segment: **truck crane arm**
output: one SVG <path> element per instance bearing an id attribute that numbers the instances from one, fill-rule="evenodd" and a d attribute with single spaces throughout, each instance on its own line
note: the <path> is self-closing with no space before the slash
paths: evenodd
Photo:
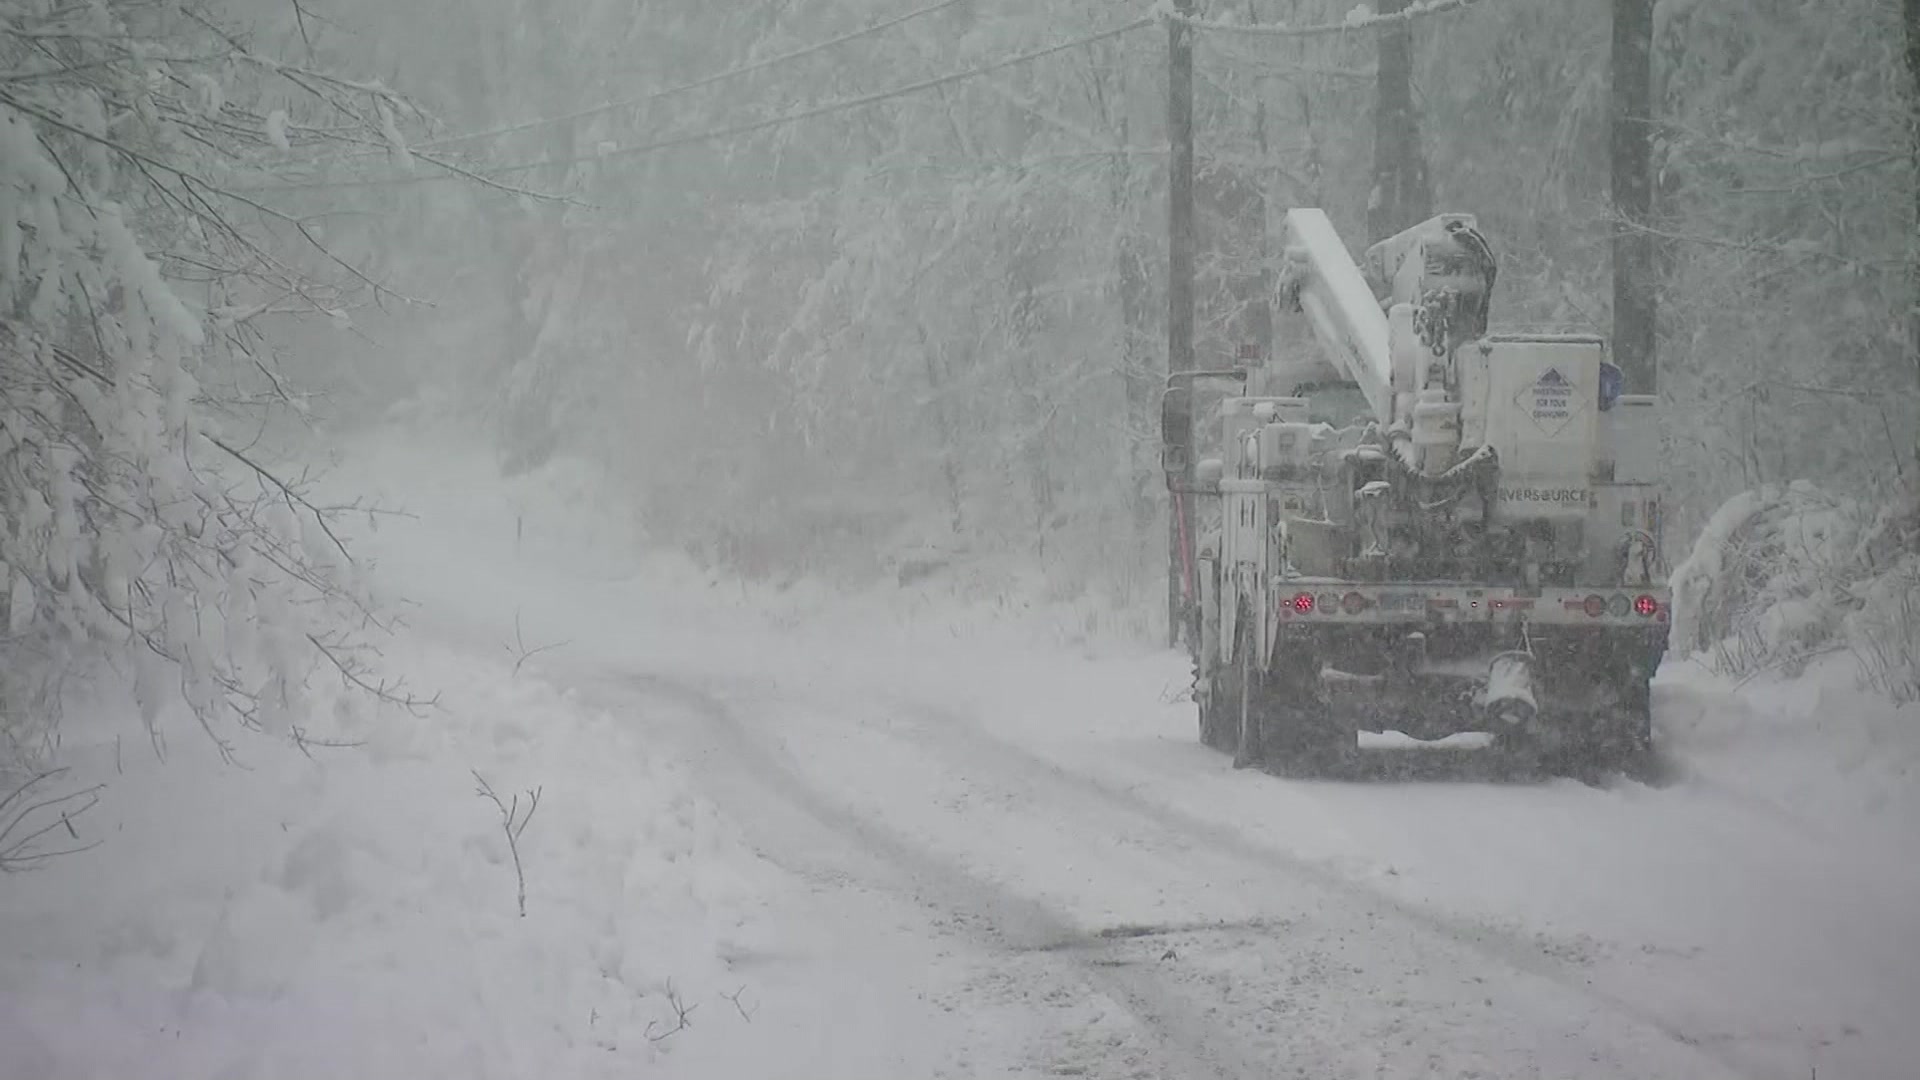
<path id="1" fill-rule="evenodd" d="M 1286 269 L 1281 280 L 1282 294 L 1304 312 L 1319 342 L 1339 371 L 1360 388 L 1398 460 L 1412 470 L 1433 476 L 1450 468 L 1462 448 L 1463 385 L 1455 361 L 1455 348 L 1486 333 L 1489 296 L 1496 271 L 1492 252 L 1469 214 L 1442 214 L 1372 246 L 1365 254 L 1366 273 L 1349 254 L 1323 210 L 1297 207 L 1285 215 Z"/>
<path id="2" fill-rule="evenodd" d="M 1344 376 L 1356 383 L 1383 427 L 1394 421 L 1391 347 L 1388 317 L 1323 210 L 1302 207 L 1288 211 L 1285 220 L 1286 271 L 1280 286 L 1307 316 L 1315 334 Z"/>

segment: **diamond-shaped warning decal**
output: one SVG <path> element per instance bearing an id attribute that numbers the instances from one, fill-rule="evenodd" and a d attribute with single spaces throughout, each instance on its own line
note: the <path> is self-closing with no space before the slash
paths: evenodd
<path id="1" fill-rule="evenodd" d="M 1533 382 L 1522 389 L 1514 398 L 1516 406 L 1525 411 L 1535 425 L 1549 438 L 1557 437 L 1575 420 L 1583 406 L 1576 393 L 1576 385 L 1556 368 L 1549 368 Z"/>

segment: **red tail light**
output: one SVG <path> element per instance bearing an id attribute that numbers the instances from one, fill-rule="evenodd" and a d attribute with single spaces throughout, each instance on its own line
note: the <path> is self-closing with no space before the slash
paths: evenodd
<path id="1" fill-rule="evenodd" d="M 1299 593 L 1292 599 L 1292 606 L 1296 611 L 1303 614 L 1312 612 L 1315 607 L 1315 599 L 1310 593 Z"/>
<path id="2" fill-rule="evenodd" d="M 1649 595 L 1640 595 L 1634 602 L 1634 609 L 1636 613 L 1644 617 L 1652 617 L 1660 611 L 1661 606 L 1657 598 Z"/>

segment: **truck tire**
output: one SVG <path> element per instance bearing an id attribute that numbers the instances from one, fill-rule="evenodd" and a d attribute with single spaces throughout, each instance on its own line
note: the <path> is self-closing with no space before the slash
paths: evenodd
<path id="1" fill-rule="evenodd" d="M 1199 673 L 1196 680 L 1205 680 L 1204 690 L 1199 696 L 1199 739 L 1204 746 L 1223 752 L 1232 752 L 1235 746 L 1237 718 L 1228 703 L 1237 703 L 1239 694 L 1237 670 L 1231 677 L 1221 671 L 1216 657 L 1212 665 L 1213 670 Z"/>
<path id="2" fill-rule="evenodd" d="M 1233 767 L 1237 769 L 1257 766 L 1262 758 L 1264 738 L 1263 715 L 1264 681 L 1247 633 L 1252 619 L 1250 606 L 1243 597 L 1239 602 L 1232 663 L 1224 666 L 1235 671 L 1231 681 L 1232 696 L 1224 700 L 1232 726 Z"/>
<path id="3" fill-rule="evenodd" d="M 1195 678 L 1194 683 L 1198 705 L 1199 739 L 1204 746 L 1223 752 L 1231 752 L 1233 748 L 1233 730 L 1225 703 L 1236 698 L 1237 691 L 1221 669 L 1221 651 L 1218 639 L 1219 617 L 1217 590 L 1217 572 L 1210 561 L 1203 559 L 1197 581 L 1199 594 L 1193 605 L 1189 631 Z"/>

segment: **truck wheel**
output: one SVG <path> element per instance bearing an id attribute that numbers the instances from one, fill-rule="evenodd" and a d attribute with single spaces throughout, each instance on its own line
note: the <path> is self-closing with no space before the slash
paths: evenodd
<path id="1" fill-rule="evenodd" d="M 1222 672 L 1216 659 L 1212 671 L 1197 675 L 1197 681 L 1204 680 L 1199 697 L 1199 740 L 1206 747 L 1224 752 L 1231 752 L 1234 748 L 1234 726 L 1237 722 L 1229 703 L 1237 703 L 1239 696 L 1237 681 L 1238 672 Z"/>
<path id="2" fill-rule="evenodd" d="M 1233 725 L 1226 703 L 1237 700 L 1237 690 L 1222 668 L 1218 638 L 1219 619 L 1216 576 L 1210 561 L 1203 563 L 1199 578 L 1200 598 L 1193 606 L 1188 630 L 1194 667 L 1200 742 L 1208 748 L 1230 753 L 1234 745 Z"/>
<path id="3" fill-rule="evenodd" d="M 1263 712 L 1265 681 L 1255 659 L 1248 633 L 1251 617 L 1249 606 L 1243 598 L 1237 618 L 1234 661 L 1230 666 L 1236 670 L 1233 685 L 1234 696 L 1226 700 L 1236 728 L 1233 741 L 1234 753 L 1233 767 L 1237 769 L 1256 766 L 1262 758 L 1264 738 Z"/>

